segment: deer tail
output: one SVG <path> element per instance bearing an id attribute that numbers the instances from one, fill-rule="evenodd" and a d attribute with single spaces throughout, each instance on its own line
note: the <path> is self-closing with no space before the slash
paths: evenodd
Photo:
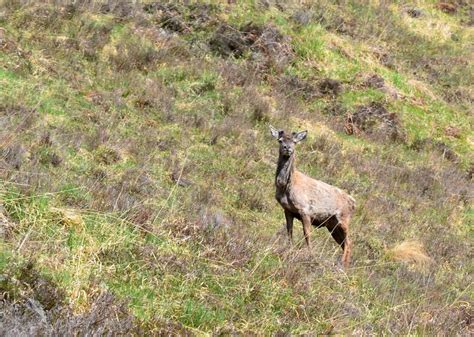
<path id="1" fill-rule="evenodd" d="M 351 210 L 354 211 L 356 207 L 356 201 L 352 196 L 348 195 L 348 199 Z"/>

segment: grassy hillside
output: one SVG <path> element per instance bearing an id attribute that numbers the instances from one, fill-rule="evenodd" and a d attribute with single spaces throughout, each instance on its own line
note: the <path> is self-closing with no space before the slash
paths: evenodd
<path id="1" fill-rule="evenodd" d="M 146 2 L 134 5 L 123 2 L 77 2 L 73 5 L 27 4 L 9 0 L 0 6 L 0 334 L 153 334 L 355 334 L 468 335 L 473 330 L 473 158 L 474 8 L 465 1 L 336 1 L 274 1 Z M 344 271 L 339 262 L 341 252 L 325 229 L 312 230 L 313 249 L 304 248 L 299 221 L 295 229 L 297 245 L 288 246 L 283 212 L 274 198 L 274 175 L 278 144 L 271 137 L 267 124 L 293 131 L 307 129 L 310 136 L 297 148 L 298 168 L 309 175 L 344 189 L 357 199 L 357 212 L 350 226 L 354 244 L 352 266 Z"/>

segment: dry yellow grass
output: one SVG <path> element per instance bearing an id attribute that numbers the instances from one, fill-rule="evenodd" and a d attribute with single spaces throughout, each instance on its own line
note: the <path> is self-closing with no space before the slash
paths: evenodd
<path id="1" fill-rule="evenodd" d="M 423 244 L 415 240 L 408 241 L 404 241 L 396 245 L 392 248 L 387 251 L 387 256 L 392 260 L 406 263 L 415 268 L 422 270 L 427 268 L 433 263 L 433 259 L 427 255 Z"/>

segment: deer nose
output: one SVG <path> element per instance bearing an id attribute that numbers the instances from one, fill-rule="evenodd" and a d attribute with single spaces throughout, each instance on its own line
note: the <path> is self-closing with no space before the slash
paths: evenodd
<path id="1" fill-rule="evenodd" d="M 291 146 L 283 145 L 282 148 L 283 148 L 282 150 L 284 153 L 290 155 L 288 154 L 292 154 L 293 151 L 294 150 L 289 147 Z"/>

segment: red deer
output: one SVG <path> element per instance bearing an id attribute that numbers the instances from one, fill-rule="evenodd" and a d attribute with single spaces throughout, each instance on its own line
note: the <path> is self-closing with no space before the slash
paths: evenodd
<path id="1" fill-rule="evenodd" d="M 272 136 L 276 138 L 280 144 L 278 161 L 275 179 L 276 192 L 275 197 L 284 210 L 287 230 L 290 242 L 293 240 L 293 223 L 294 217 L 302 222 L 304 235 L 307 246 L 310 247 L 310 233 L 311 225 L 317 228 L 326 227 L 330 232 L 335 241 L 340 245 L 343 250 L 342 262 L 345 268 L 350 262 L 352 243 L 349 237 L 349 224 L 355 209 L 355 200 L 346 193 L 338 188 L 307 176 L 296 169 L 295 164 L 295 145 L 306 138 L 308 131 L 294 132 L 289 134 L 282 130 L 278 130 L 270 126 Z"/>

